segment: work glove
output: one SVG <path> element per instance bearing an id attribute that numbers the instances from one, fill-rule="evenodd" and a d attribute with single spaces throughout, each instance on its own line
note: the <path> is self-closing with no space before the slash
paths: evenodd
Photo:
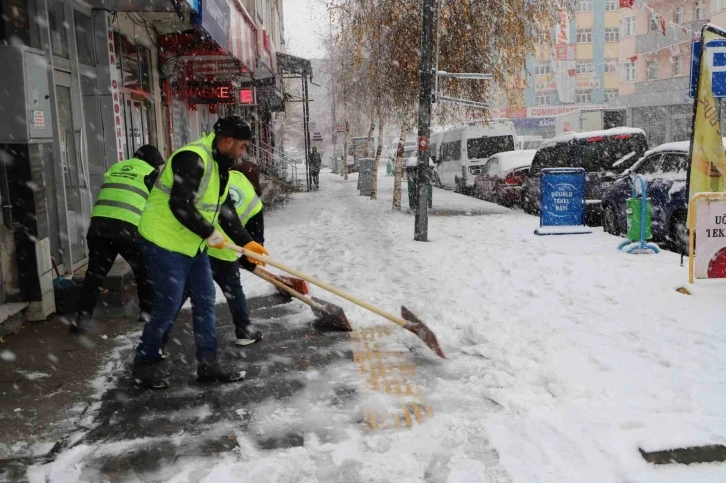
<path id="1" fill-rule="evenodd" d="M 219 249 L 224 248 L 226 241 L 224 235 L 219 231 L 215 229 L 211 235 L 205 240 L 206 244 L 210 247 Z"/>
<path id="2" fill-rule="evenodd" d="M 250 241 L 250 242 L 246 244 L 243 248 L 258 254 L 263 255 L 267 255 L 270 253 L 262 245 L 254 241 Z M 261 266 L 267 265 L 263 262 L 250 257 L 246 257 L 247 261 L 253 264 Z"/>

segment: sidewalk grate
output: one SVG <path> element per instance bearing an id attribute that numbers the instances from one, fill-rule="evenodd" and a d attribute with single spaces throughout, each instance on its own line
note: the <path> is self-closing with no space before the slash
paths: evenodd
<path id="1" fill-rule="evenodd" d="M 433 409 L 427 404 L 423 391 L 412 381 L 416 374 L 412 355 L 408 352 L 387 351 L 382 349 L 381 344 L 386 342 L 393 331 L 390 327 L 379 326 L 357 330 L 352 335 L 357 344 L 357 349 L 353 354 L 354 361 L 365 378 L 370 392 L 367 396 L 368 401 L 363 405 L 363 420 L 371 430 L 393 428 L 412 427 L 416 424 L 422 425 L 426 418 L 433 418 Z M 382 399 L 377 395 L 392 396 L 386 399 L 386 403 L 373 403 L 371 399 Z"/>

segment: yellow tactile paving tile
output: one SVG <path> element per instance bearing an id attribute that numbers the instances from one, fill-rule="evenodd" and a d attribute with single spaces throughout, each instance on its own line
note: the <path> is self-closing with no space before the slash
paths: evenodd
<path id="1" fill-rule="evenodd" d="M 370 396 L 376 393 L 392 396 L 399 403 L 390 402 L 391 407 L 385 407 L 368 402 L 362 409 L 364 423 L 372 430 L 405 427 L 411 428 L 416 424 L 423 424 L 425 419 L 433 416 L 433 410 L 427 403 L 422 390 L 412 381 L 416 374 L 416 370 L 411 353 L 383 350 L 380 346 L 393 332 L 392 328 L 385 326 L 378 326 L 358 330 L 351 335 L 357 346 L 353 353 L 353 359 L 366 381 Z"/>

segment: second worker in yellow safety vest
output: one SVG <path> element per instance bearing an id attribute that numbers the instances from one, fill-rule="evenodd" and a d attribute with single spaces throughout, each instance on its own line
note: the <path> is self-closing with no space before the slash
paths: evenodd
<path id="1" fill-rule="evenodd" d="M 139 246 L 138 226 L 150 192 L 159 174 L 158 168 L 165 162 L 161 154 L 153 145 L 144 145 L 137 150 L 134 158 L 113 164 L 104 176 L 104 183 L 93 209 L 91 221 L 87 235 L 89 261 L 79 302 L 77 318 L 71 323 L 71 332 L 77 334 L 87 331 L 91 326 L 92 317 L 101 286 L 113 264 L 119 254 L 126 260 L 132 269 L 136 279 L 140 311 L 139 320 L 146 321 L 152 309 L 153 291 Z"/>
<path id="2" fill-rule="evenodd" d="M 229 193 L 229 170 L 243 153 L 252 137 L 251 127 L 240 116 L 228 116 L 217 121 L 214 126 L 214 132 L 177 150 L 170 158 L 151 192 L 140 222 L 141 246 L 154 289 L 154 304 L 150 320 L 145 325 L 134 359 L 132 375 L 139 386 L 155 389 L 163 389 L 169 386 L 162 366 L 161 348 L 164 336 L 172 325 L 183 299 L 185 288 L 189 291 L 192 302 L 192 315 L 198 365 L 197 378 L 200 382 L 206 381 L 226 383 L 240 381 L 245 377 L 241 371 L 228 371 L 219 364 L 217 357 L 218 346 L 216 335 L 215 300 L 216 296 L 207 247 L 224 248 L 225 236 L 215 226 L 221 227 L 234 243 L 258 254 L 268 254 L 263 246 L 255 241 L 243 227 Z"/>

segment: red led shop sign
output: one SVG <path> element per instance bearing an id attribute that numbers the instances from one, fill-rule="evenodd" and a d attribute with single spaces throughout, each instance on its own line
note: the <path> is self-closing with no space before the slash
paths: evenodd
<path id="1" fill-rule="evenodd" d="M 256 104 L 255 88 L 241 88 L 239 91 L 239 103 L 242 105 L 247 105 L 249 106 Z"/>
<path id="2" fill-rule="evenodd" d="M 187 81 L 186 98 L 188 103 L 193 104 L 231 104 L 235 103 L 234 90 L 231 84 L 219 83 L 199 82 Z"/>

